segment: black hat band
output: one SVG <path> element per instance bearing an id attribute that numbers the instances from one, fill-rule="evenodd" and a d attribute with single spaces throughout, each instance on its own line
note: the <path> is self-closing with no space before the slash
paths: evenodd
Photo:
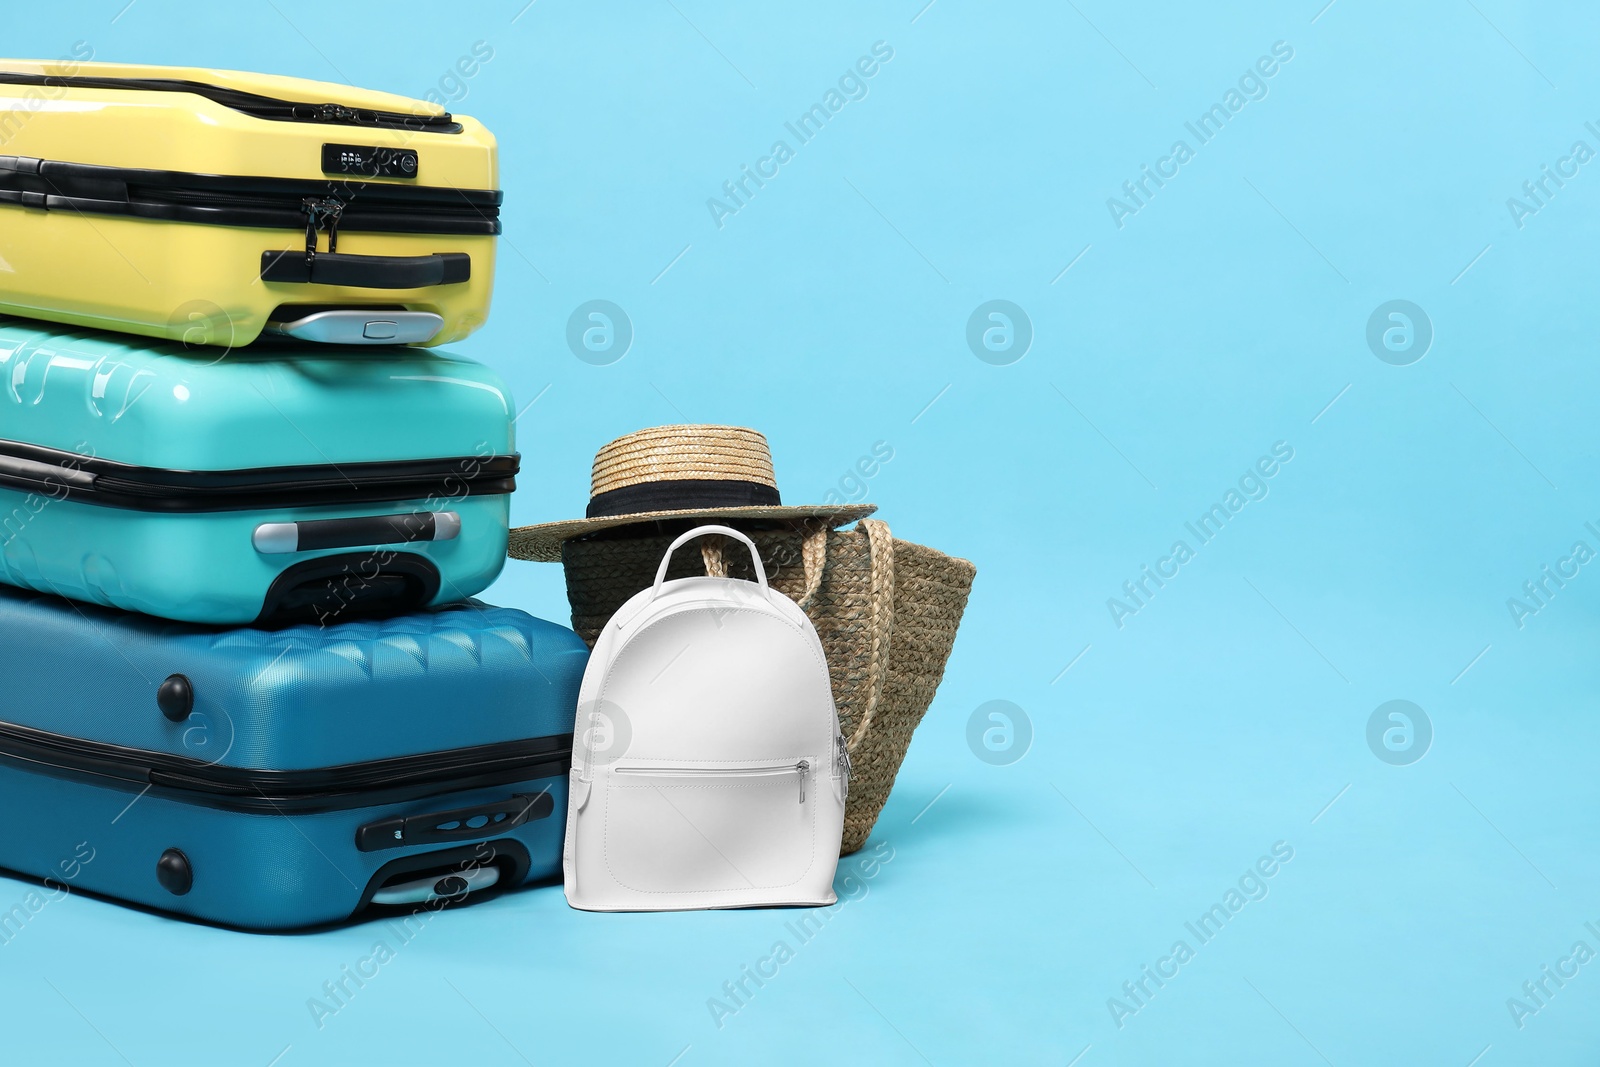
<path id="1" fill-rule="evenodd" d="M 600 493 L 592 497 L 586 510 L 586 518 L 593 519 L 663 511 L 704 510 L 757 506 L 782 506 L 779 491 L 773 486 L 755 482 L 715 479 L 683 479 L 643 482 Z"/>

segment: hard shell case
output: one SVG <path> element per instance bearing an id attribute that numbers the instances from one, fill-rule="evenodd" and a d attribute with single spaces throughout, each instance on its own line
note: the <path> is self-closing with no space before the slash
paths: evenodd
<path id="1" fill-rule="evenodd" d="M 441 351 L 399 347 L 367 349 L 293 343 L 224 352 L 86 331 L 62 332 L 0 318 L 0 582 L 174 619 L 221 624 L 344 619 L 358 614 L 397 613 L 472 596 L 492 583 L 505 561 L 509 496 L 517 469 L 511 400 L 497 374 L 473 361 Z"/>
<path id="2" fill-rule="evenodd" d="M 0 838 L 0 867 L 46 880 L 39 893 L 85 890 L 196 918 L 252 929 L 283 929 L 341 920 L 374 903 L 422 904 L 551 877 L 559 872 L 575 701 L 588 652 L 574 633 L 521 612 L 473 602 L 389 619 L 276 630 L 208 628 L 172 623 L 0 587 L 0 668 L 7 680 L 7 699 L 0 713 L 0 795 L 7 797 L 8 829 Z"/>
<path id="3" fill-rule="evenodd" d="M 269 325 L 307 339 L 436 345 L 460 340 L 482 324 L 489 310 L 500 202 L 495 138 L 477 122 L 422 101 L 340 85 L 284 77 L 202 69 L 66 61 L 0 60 L 0 312 L 194 343 L 227 346 L 249 344 Z"/>

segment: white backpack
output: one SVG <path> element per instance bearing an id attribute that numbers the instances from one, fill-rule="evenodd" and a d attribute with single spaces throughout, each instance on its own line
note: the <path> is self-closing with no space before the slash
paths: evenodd
<path id="1" fill-rule="evenodd" d="M 770 589 L 756 547 L 743 533 L 715 524 L 688 531 L 670 545 L 651 587 L 628 600 L 605 627 L 593 649 L 580 690 L 564 857 L 565 892 L 572 907 L 595 911 L 650 911 L 778 905 L 827 905 L 837 902 L 832 886 L 841 841 L 849 768 L 821 643 L 804 611 L 782 594 Z M 709 533 L 741 540 L 750 550 L 756 581 L 696 576 L 664 581 L 671 555 L 686 542 Z"/>

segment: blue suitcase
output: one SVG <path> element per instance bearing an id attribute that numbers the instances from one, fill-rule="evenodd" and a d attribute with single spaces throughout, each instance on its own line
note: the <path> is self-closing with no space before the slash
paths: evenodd
<path id="1" fill-rule="evenodd" d="M 404 616 L 321 627 L 223 629 L 166 622 L 0 586 L 0 675 L 7 681 L 0 709 L 0 795 L 6 798 L 6 830 L 0 837 L 0 867 L 46 881 L 30 893 L 42 901 L 79 889 L 230 926 L 264 931 L 343 920 L 371 906 L 416 909 L 559 876 L 576 698 L 588 652 L 574 632 L 519 611 L 469 603 Z M 0 914 L 0 928 L 28 917 Z"/>
<path id="2" fill-rule="evenodd" d="M 470 597 L 492 583 L 505 561 L 509 497 L 519 462 L 514 449 L 512 398 L 498 375 L 480 363 L 439 350 L 284 343 L 231 351 L 0 319 L 0 582 L 188 622 L 232 624 L 339 620 L 361 614 L 393 614 Z"/>

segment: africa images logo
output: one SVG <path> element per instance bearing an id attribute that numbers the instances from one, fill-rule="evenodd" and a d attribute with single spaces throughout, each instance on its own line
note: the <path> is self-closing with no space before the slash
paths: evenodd
<path id="1" fill-rule="evenodd" d="M 1269 481 L 1295 457 L 1294 447 L 1280 439 L 1272 447 L 1270 455 L 1264 454 L 1237 479 L 1237 488 L 1230 486 L 1217 501 L 1193 521 L 1185 523 L 1185 529 L 1193 538 L 1194 544 L 1181 537 L 1174 541 L 1167 554 L 1151 564 L 1143 564 L 1138 576 L 1123 583 L 1122 592 L 1125 598 L 1109 597 L 1106 604 L 1111 620 L 1120 631 L 1126 624 L 1126 619 L 1136 615 L 1148 605 L 1158 592 L 1181 573 L 1181 568 L 1197 557 L 1198 549 L 1210 543 L 1231 519 L 1242 511 L 1248 503 L 1265 500 L 1270 493 Z"/>
<path id="2" fill-rule="evenodd" d="M 825 90 L 821 97 L 795 119 L 784 123 L 784 128 L 793 139 L 793 146 L 784 138 L 775 139 L 767 154 L 756 159 L 754 165 L 741 164 L 739 175 L 723 183 L 720 197 L 707 198 L 706 207 L 718 231 L 724 228 L 726 219 L 738 214 L 768 182 L 778 177 L 782 168 L 796 158 L 798 148 L 808 144 L 849 102 L 865 100 L 869 92 L 869 83 L 895 55 L 894 48 L 882 39 L 873 43 L 869 55 L 863 55 L 841 74 L 834 85 Z"/>
<path id="3" fill-rule="evenodd" d="M 1183 125 L 1196 142 L 1192 147 L 1186 139 L 1177 139 L 1165 155 L 1155 161 L 1154 166 L 1142 163 L 1139 176 L 1123 183 L 1121 190 L 1122 198 L 1108 196 L 1106 204 L 1111 220 L 1119 230 L 1125 227 L 1126 219 L 1139 213 L 1169 181 L 1177 178 L 1183 166 L 1195 158 L 1198 149 L 1219 135 L 1233 117 L 1243 111 L 1247 103 L 1266 99 L 1269 91 L 1268 83 L 1295 55 L 1293 47 L 1285 40 L 1273 42 L 1270 55 L 1263 55 L 1240 76 L 1236 84 L 1225 91 L 1220 100 Z"/>
<path id="4" fill-rule="evenodd" d="M 1220 897 L 1195 919 L 1184 923 L 1187 937 L 1177 937 L 1166 954 L 1140 967 L 1138 976 L 1123 983 L 1120 993 L 1107 998 L 1106 1005 L 1109 1015 L 1119 1030 L 1124 1028 L 1128 1020 L 1148 1007 L 1160 991 L 1179 976 L 1183 969 L 1195 959 L 1200 949 L 1218 937 L 1225 927 L 1249 904 L 1265 900 L 1270 893 L 1270 881 L 1294 859 L 1295 850 L 1289 842 L 1280 840 L 1273 843 L 1269 854 L 1261 854 Z"/>

